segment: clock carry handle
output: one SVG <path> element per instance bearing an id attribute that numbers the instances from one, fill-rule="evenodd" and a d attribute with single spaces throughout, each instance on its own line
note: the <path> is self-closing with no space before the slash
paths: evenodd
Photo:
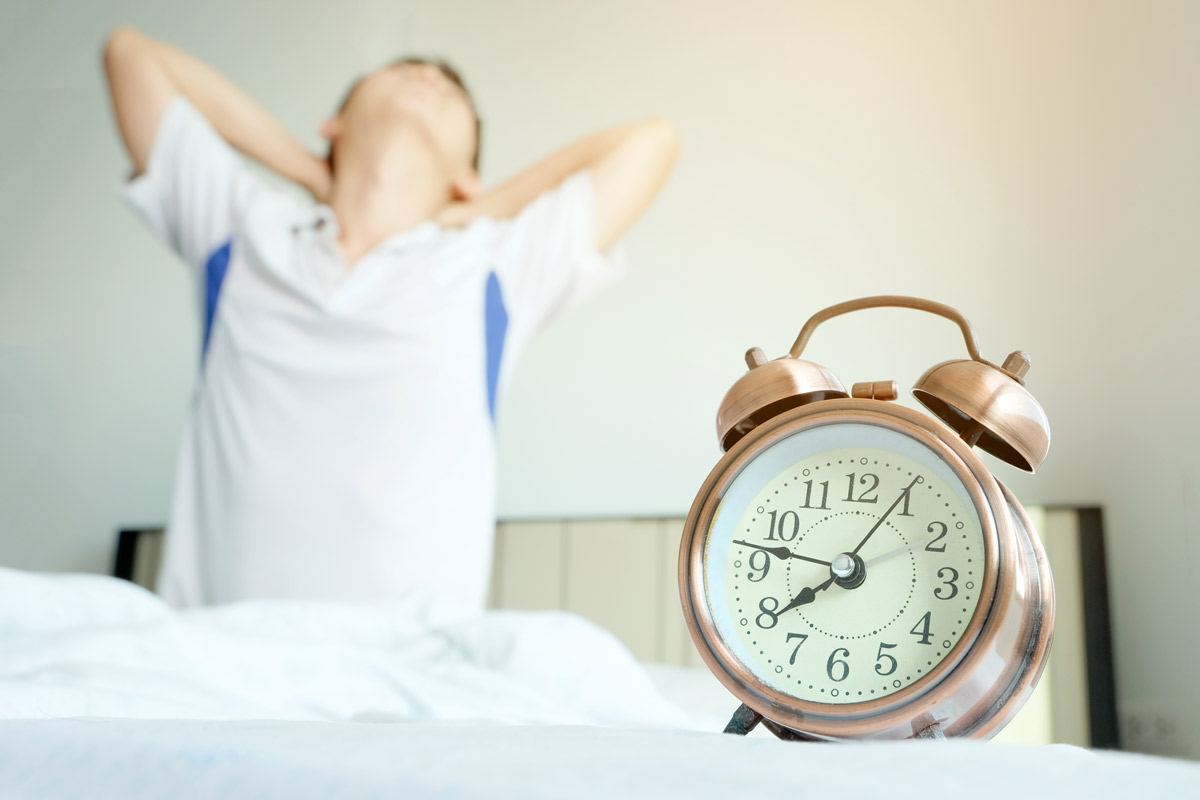
<path id="1" fill-rule="evenodd" d="M 790 351 L 792 357 L 799 358 L 815 330 L 820 324 L 838 316 L 863 309 L 886 307 L 911 308 L 944 317 L 956 323 L 962 331 L 968 352 L 972 360 L 987 363 L 981 358 L 974 332 L 970 323 L 962 314 L 952 307 L 923 298 L 895 295 L 886 295 L 862 298 L 833 305 L 814 314 L 805 324 Z"/>

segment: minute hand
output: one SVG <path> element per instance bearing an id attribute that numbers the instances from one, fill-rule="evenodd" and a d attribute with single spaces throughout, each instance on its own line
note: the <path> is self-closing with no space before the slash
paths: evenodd
<path id="1" fill-rule="evenodd" d="M 917 476 L 908 486 L 903 489 L 896 499 L 880 518 L 876 522 L 860 542 L 850 553 L 855 556 L 901 501 L 911 490 L 913 486 L 921 480 L 921 476 Z"/>

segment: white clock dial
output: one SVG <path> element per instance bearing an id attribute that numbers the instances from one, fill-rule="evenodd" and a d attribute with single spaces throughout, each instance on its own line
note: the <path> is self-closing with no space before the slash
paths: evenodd
<path id="1" fill-rule="evenodd" d="M 711 527 L 705 550 L 705 581 L 710 609 L 718 631 L 750 672 L 769 687 L 807 702 L 841 704 L 876 701 L 911 685 L 938 668 L 964 636 L 981 601 L 985 561 L 984 527 L 963 481 L 934 451 L 910 436 L 880 426 L 854 423 L 812 427 L 779 441 L 755 458 L 732 482 Z"/>

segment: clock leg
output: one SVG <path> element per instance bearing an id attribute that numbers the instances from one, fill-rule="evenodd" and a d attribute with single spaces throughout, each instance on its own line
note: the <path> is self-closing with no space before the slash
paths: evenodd
<path id="1" fill-rule="evenodd" d="M 741 704 L 735 712 L 726 726 L 723 732 L 738 735 L 746 735 L 756 727 L 763 718 L 761 715 L 754 711 L 744 704 Z"/>

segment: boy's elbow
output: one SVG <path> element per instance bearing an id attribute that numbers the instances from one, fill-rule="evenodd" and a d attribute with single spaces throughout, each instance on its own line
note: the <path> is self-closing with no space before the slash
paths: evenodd
<path id="1" fill-rule="evenodd" d="M 648 136 L 652 137 L 660 146 L 672 153 L 677 152 L 679 145 L 679 135 L 678 130 L 673 121 L 664 116 L 657 116 L 649 119 L 644 124 Z"/>
<path id="2" fill-rule="evenodd" d="M 143 35 L 135 28 L 129 25 L 121 24 L 112 29 L 104 40 L 102 51 L 103 60 L 106 66 L 110 65 L 123 54 L 137 48 L 143 40 Z"/>

